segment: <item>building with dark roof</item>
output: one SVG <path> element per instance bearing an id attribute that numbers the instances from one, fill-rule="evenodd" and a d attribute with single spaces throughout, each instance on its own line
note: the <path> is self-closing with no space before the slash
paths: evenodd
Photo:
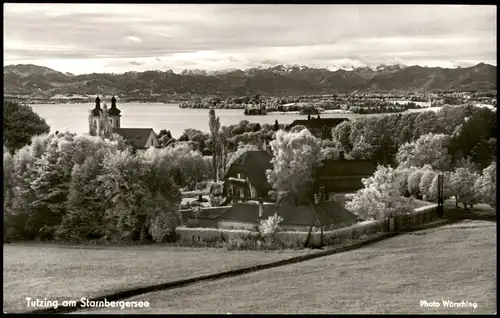
<path id="1" fill-rule="evenodd" d="M 231 164 L 225 176 L 225 196 L 231 198 L 233 203 L 248 201 L 252 199 L 257 200 L 261 199 L 265 201 L 270 198 L 268 194 L 271 189 L 271 185 L 267 182 L 266 170 L 273 168 L 271 161 L 273 156 L 266 151 L 248 151 L 244 153 Z M 317 168 L 313 174 L 314 183 L 313 188 L 313 192 L 318 196 L 320 201 L 339 200 L 343 201 L 343 195 L 347 193 L 352 193 L 363 188 L 362 179 L 372 176 L 377 167 L 373 162 L 362 160 L 344 160 L 342 155 L 340 160 L 324 160 L 322 166 Z"/>
<path id="2" fill-rule="evenodd" d="M 322 166 L 316 169 L 316 178 L 315 176 L 317 190 L 324 188 L 324 193 L 332 193 L 341 194 L 352 193 L 364 187 L 361 180 L 372 176 L 376 170 L 377 166 L 373 162 L 364 160 L 324 160 Z"/>
<path id="3" fill-rule="evenodd" d="M 230 166 L 225 176 L 225 192 L 226 196 L 232 198 L 232 202 L 244 201 L 252 199 L 268 198 L 268 193 L 271 188 L 267 181 L 266 170 L 273 168 L 271 161 L 272 157 L 267 151 L 247 151 L 235 160 Z"/>
<path id="4" fill-rule="evenodd" d="M 120 135 L 127 141 L 131 144 L 134 149 L 146 149 L 152 146 L 158 148 L 159 144 L 154 131 L 152 128 L 114 128 L 112 131 Z"/>
<path id="5" fill-rule="evenodd" d="M 121 111 L 117 108 L 115 95 L 111 98 L 111 108 L 108 110 L 106 105 L 101 109 L 101 99 L 97 95 L 95 102 L 95 107 L 89 112 L 89 134 L 104 137 L 114 133 L 121 135 L 133 148 L 135 150 L 146 149 L 152 146 L 157 148 L 159 144 L 156 134 L 152 128 L 121 128 Z"/>
<path id="6" fill-rule="evenodd" d="M 296 126 L 303 126 L 307 128 L 313 135 L 322 139 L 329 139 L 332 137 L 331 132 L 332 129 L 341 123 L 349 120 L 346 118 L 319 118 L 319 115 L 318 118 L 313 118 L 300 120 L 296 120 L 286 127 L 287 131 Z"/>

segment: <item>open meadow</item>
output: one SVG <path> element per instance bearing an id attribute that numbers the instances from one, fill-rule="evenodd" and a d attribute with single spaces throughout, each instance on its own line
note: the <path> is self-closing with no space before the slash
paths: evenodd
<path id="1" fill-rule="evenodd" d="M 23 312 L 35 309 L 27 307 L 26 297 L 61 301 L 66 300 L 79 300 L 83 297 L 91 298 L 131 288 L 140 287 L 260 264 L 298 256 L 303 251 L 266 252 L 229 251 L 216 249 L 195 248 L 179 248 L 159 245 L 139 246 L 78 246 L 31 243 L 27 244 L 4 244 L 4 261 L 3 286 L 4 296 L 3 303 L 5 312 Z"/>
<path id="2" fill-rule="evenodd" d="M 361 249 L 320 258 L 296 264 L 261 271 L 232 278 L 200 283 L 182 288 L 147 294 L 127 299 L 149 301 L 150 308 L 89 310 L 85 313 L 234 313 L 405 313 L 431 314 L 436 313 L 459 314 L 464 313 L 496 313 L 496 222 L 466 220 L 451 225 L 410 233 L 376 243 Z M 458 302 L 467 301 L 477 304 L 477 308 L 443 308 L 421 308 L 420 303 L 423 299 L 429 302 L 447 300 Z"/>

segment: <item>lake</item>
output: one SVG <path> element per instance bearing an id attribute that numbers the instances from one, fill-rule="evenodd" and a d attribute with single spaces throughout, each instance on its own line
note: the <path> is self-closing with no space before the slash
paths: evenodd
<path id="1" fill-rule="evenodd" d="M 157 134 L 162 129 L 170 130 L 174 137 L 179 137 L 186 128 L 193 128 L 208 132 L 209 131 L 208 120 L 208 109 L 180 109 L 177 104 L 143 103 L 129 103 L 119 104 L 117 106 L 121 111 L 121 127 L 126 128 L 147 128 L 152 127 Z M 88 116 L 89 110 L 94 108 L 94 103 L 87 103 L 85 104 L 38 104 L 30 105 L 36 113 L 46 120 L 52 131 L 62 131 L 66 129 L 76 133 L 88 133 Z M 283 124 L 288 124 L 297 119 L 306 119 L 307 115 L 290 114 L 284 115 L 265 115 L 245 116 L 242 109 L 217 109 L 216 114 L 220 119 L 222 125 L 230 125 L 239 123 L 242 119 L 251 122 L 274 124 L 275 120 Z M 372 116 L 370 115 L 348 114 L 322 114 L 321 118 L 332 118 L 341 117 L 350 119 L 362 116 Z"/>

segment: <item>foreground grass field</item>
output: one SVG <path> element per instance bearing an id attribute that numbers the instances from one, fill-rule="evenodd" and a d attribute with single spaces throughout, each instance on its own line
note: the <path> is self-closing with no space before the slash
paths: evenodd
<path id="1" fill-rule="evenodd" d="M 141 300 L 150 302 L 150 308 L 116 310 L 108 309 L 86 311 L 86 313 L 233 313 L 418 313 L 422 314 L 443 313 L 455 314 L 496 312 L 496 223 L 484 221 L 466 221 L 452 225 L 406 234 L 356 250 L 300 263 L 218 281 L 202 282 L 188 287 L 138 296 L 127 300 Z M 435 301 L 450 300 L 459 302 L 463 300 L 477 303 L 477 308 L 420 308 L 420 300 Z"/>
<path id="2" fill-rule="evenodd" d="M 21 312 L 35 309 L 27 307 L 26 297 L 53 300 L 78 300 L 83 297 L 91 298 L 130 288 L 146 286 L 186 278 L 275 261 L 299 255 L 302 251 L 276 252 L 258 252 L 230 251 L 211 249 L 195 249 L 160 246 L 139 246 L 119 247 L 65 246 L 32 243 L 34 244 L 4 244 L 4 259 L 3 286 L 4 296 L 3 303 L 5 312 Z"/>

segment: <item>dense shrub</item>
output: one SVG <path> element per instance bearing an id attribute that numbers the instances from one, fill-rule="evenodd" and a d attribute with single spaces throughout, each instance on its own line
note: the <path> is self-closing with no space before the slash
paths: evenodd
<path id="1" fill-rule="evenodd" d="M 175 239 L 175 228 L 180 225 L 179 218 L 171 211 L 167 211 L 165 212 L 161 212 L 152 218 L 150 227 L 150 231 L 153 241 L 157 243 L 160 243 L 172 241 Z"/>
<path id="2" fill-rule="evenodd" d="M 220 181 L 216 182 L 213 182 L 209 183 L 208 188 L 209 186 L 209 193 L 210 205 L 214 207 L 219 206 L 225 201 L 225 197 L 223 196 L 224 186 L 224 182 Z"/>
<path id="3" fill-rule="evenodd" d="M 276 213 L 272 216 L 271 216 L 264 220 L 261 220 L 259 228 L 259 230 L 265 237 L 268 236 L 273 236 L 277 231 L 281 222 L 283 221 L 283 218 L 278 215 Z"/>

